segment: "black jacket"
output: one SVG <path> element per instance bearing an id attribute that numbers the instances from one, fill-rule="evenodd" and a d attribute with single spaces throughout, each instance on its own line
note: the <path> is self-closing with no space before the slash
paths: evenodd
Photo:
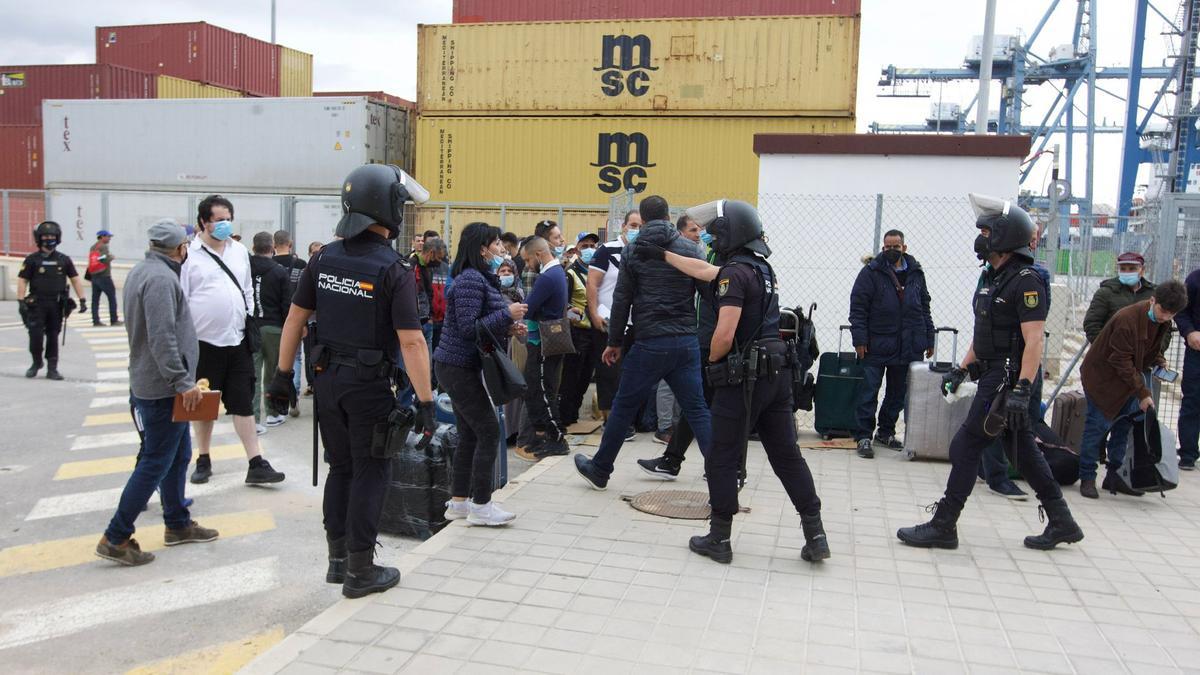
<path id="1" fill-rule="evenodd" d="M 854 345 L 868 347 L 865 362 L 872 365 L 900 365 L 923 359 L 925 351 L 934 345 L 934 327 L 930 310 L 930 298 L 922 268 L 912 256 L 905 254 L 907 265 L 907 276 L 903 284 L 903 300 L 891 273 L 892 265 L 880 254 L 860 271 L 852 290 L 849 318 Z"/>
<path id="2" fill-rule="evenodd" d="M 632 313 L 633 327 L 638 339 L 666 336 L 695 335 L 697 330 L 695 295 L 698 287 L 695 281 L 661 260 L 635 260 L 626 246 L 614 295 L 612 311 L 609 322 L 609 346 L 623 346 L 628 318 Z M 654 244 L 679 255 L 700 259 L 699 249 L 694 243 L 680 236 L 674 225 L 666 221 L 650 221 L 641 228 L 638 240 Z"/>
<path id="3" fill-rule="evenodd" d="M 254 304 L 252 311 L 260 326 L 283 326 L 290 306 L 292 294 L 289 270 L 269 257 L 251 255 L 250 260 Z"/>

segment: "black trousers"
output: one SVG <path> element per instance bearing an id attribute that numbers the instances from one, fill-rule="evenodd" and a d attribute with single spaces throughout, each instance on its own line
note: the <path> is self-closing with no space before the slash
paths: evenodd
<path id="1" fill-rule="evenodd" d="M 378 524 L 390 475 L 390 460 L 371 458 L 369 451 L 375 424 L 385 423 L 394 406 L 395 399 L 387 379 L 379 377 L 360 378 L 353 367 L 332 363 L 327 369 L 316 376 L 314 387 L 319 415 L 319 427 L 329 471 L 325 485 L 323 507 L 325 531 L 330 539 L 347 538 L 347 549 L 353 554 L 374 548 L 378 532 Z"/>
<path id="2" fill-rule="evenodd" d="M 42 362 L 44 353 L 45 359 L 49 361 L 57 361 L 59 354 L 59 338 L 63 323 L 62 308 L 57 299 L 48 299 L 38 298 L 30 308 L 31 323 L 28 330 L 30 339 L 30 352 L 35 362 Z"/>
<path id="3" fill-rule="evenodd" d="M 559 403 L 559 392 L 563 355 L 545 356 L 540 345 L 527 343 L 527 358 L 524 371 L 527 387 L 524 399 L 531 426 L 538 435 L 544 434 L 548 440 L 560 440 L 565 434 L 566 427 L 561 422 Z"/>
<path id="4" fill-rule="evenodd" d="M 102 294 L 108 299 L 110 319 L 115 323 L 118 319 L 118 309 L 114 282 L 110 274 L 104 274 L 97 277 L 93 277 L 91 281 L 92 289 L 92 318 L 94 323 L 100 323 L 99 301 Z"/>
<path id="5" fill-rule="evenodd" d="M 500 441 L 499 422 L 495 408 L 484 386 L 481 369 L 467 369 L 437 361 L 435 368 L 444 391 L 450 395 L 453 411 L 458 422 L 459 442 L 454 451 L 451 485 L 451 495 L 457 497 L 469 497 L 477 504 L 487 504 L 492 498 L 494 468 Z"/>
<path id="6" fill-rule="evenodd" d="M 757 381 L 752 396 L 750 409 L 747 413 L 742 386 L 715 388 L 711 408 L 713 432 L 713 444 L 705 463 L 713 516 L 731 518 L 738 512 L 737 476 L 741 466 L 743 445 L 746 441 L 748 420 L 750 429 L 757 430 L 772 469 L 781 482 L 796 511 L 803 515 L 817 515 L 821 506 L 811 471 L 796 442 L 796 429 L 791 404 L 791 382 L 788 373 Z"/>
<path id="7" fill-rule="evenodd" d="M 607 345 L 607 334 L 596 331 L 597 335 L 594 339 L 600 341 L 600 347 L 596 350 L 595 375 L 599 410 L 610 411 L 615 397 L 620 385 L 621 369 L 624 361 L 619 360 L 612 366 L 606 365 L 599 359 Z M 631 346 L 628 336 L 623 353 L 627 354 Z"/>
<path id="8" fill-rule="evenodd" d="M 685 453 L 695 439 L 695 434 L 685 416 L 680 416 L 663 457 L 672 465 L 677 468 L 682 464 L 685 458 Z M 708 358 L 708 350 L 701 349 L 701 370 L 703 394 L 705 403 L 712 409 L 714 390 L 709 381 L 706 366 Z"/>
<path id="9" fill-rule="evenodd" d="M 944 495 L 952 506 L 961 509 L 974 488 L 981 457 L 985 449 L 997 440 L 1005 444 L 1005 449 L 1012 449 L 1015 443 L 1016 459 L 1020 471 L 1041 501 L 1061 498 L 1062 493 L 1037 445 L 1032 429 L 1029 425 L 1018 431 L 1005 430 L 998 439 L 986 435 L 983 430 L 983 423 L 996 396 L 1007 385 L 1007 374 L 1003 367 L 992 367 L 978 381 L 978 390 L 967 419 L 953 438 L 949 450 L 949 456 L 952 466 Z"/>
<path id="10" fill-rule="evenodd" d="M 559 413 L 563 426 L 567 427 L 577 422 L 585 395 L 605 345 L 602 334 L 589 328 L 572 327 L 571 334 L 576 353 L 563 356 L 562 373 L 559 394 Z"/>

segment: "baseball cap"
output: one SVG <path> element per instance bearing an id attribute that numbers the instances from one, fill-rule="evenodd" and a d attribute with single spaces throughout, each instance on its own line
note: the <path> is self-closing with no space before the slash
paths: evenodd
<path id="1" fill-rule="evenodd" d="M 97 232 L 97 236 L 114 236 L 113 233 L 105 229 L 102 229 Z"/>
<path id="2" fill-rule="evenodd" d="M 1124 252 L 1117 259 L 1118 264 L 1123 263 L 1135 263 L 1144 266 L 1145 262 L 1143 255 L 1133 252 Z"/>
<path id="3" fill-rule="evenodd" d="M 168 218 L 159 220 L 148 229 L 148 235 L 150 242 L 164 248 L 172 249 L 181 245 L 187 241 L 187 236 L 184 228 L 173 220 Z"/>
<path id="4" fill-rule="evenodd" d="M 576 242 L 577 244 L 582 241 L 586 239 L 591 239 L 595 243 L 599 243 L 599 238 L 596 234 L 589 232 L 581 232 L 577 237 Z"/>

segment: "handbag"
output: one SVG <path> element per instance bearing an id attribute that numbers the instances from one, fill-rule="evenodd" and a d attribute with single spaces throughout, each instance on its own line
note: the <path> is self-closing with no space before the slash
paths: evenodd
<path id="1" fill-rule="evenodd" d="M 543 355 L 549 357 L 577 353 L 571 334 L 571 323 L 569 318 L 565 318 L 539 321 L 538 326 L 540 346 Z"/>
<path id="2" fill-rule="evenodd" d="M 262 339 L 259 325 L 250 312 L 249 306 L 246 302 L 244 292 L 237 279 L 230 269 L 226 266 L 222 259 L 216 255 L 202 244 L 201 249 L 211 257 L 233 282 L 243 300 L 246 312 L 243 342 L 253 355 L 257 353 L 262 349 Z"/>
<path id="3" fill-rule="evenodd" d="M 500 344 L 481 320 L 476 320 L 476 346 L 481 358 L 485 387 L 494 405 L 501 406 L 523 396 L 528 388 L 524 376 L 504 351 L 497 348 Z M 485 334 L 488 340 L 485 345 Z"/>

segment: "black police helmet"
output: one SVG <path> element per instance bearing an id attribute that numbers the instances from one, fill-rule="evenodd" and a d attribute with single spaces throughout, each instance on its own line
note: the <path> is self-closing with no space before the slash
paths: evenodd
<path id="1" fill-rule="evenodd" d="M 61 243 L 62 237 L 62 228 L 56 221 L 42 221 L 34 230 L 35 243 L 42 244 L 43 237 L 53 237 L 55 245 Z"/>
<path id="2" fill-rule="evenodd" d="M 336 234 L 343 238 L 352 238 L 363 232 L 372 224 L 378 224 L 388 229 L 390 238 L 397 238 L 402 221 L 405 201 L 422 203 L 428 200 L 430 194 L 407 173 L 394 165 L 376 164 L 367 164 L 354 169 L 344 181 L 341 196 L 343 215 L 337 226 Z"/>
<path id="3" fill-rule="evenodd" d="M 761 219 L 756 209 L 751 205 L 743 201 L 723 199 L 687 209 L 687 215 L 705 228 L 714 238 L 712 246 L 719 254 L 727 255 L 744 248 L 767 257 L 771 256 L 771 250 L 764 239 Z"/>

